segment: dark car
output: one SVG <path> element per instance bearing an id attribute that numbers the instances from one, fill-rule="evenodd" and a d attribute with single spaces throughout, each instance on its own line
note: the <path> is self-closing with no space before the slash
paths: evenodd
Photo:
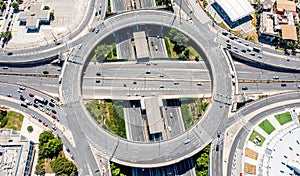
<path id="1" fill-rule="evenodd" d="M 281 84 L 282 87 L 286 87 L 287 85 L 284 83 Z"/>
<path id="2" fill-rule="evenodd" d="M 57 113 L 56 110 L 52 109 L 52 113 L 56 114 Z"/>
<path id="3" fill-rule="evenodd" d="M 51 102 L 49 102 L 49 106 L 54 107 L 56 105 Z"/>
<path id="4" fill-rule="evenodd" d="M 97 71 L 96 76 L 101 76 L 101 74 L 102 73 L 98 72 Z"/>
<path id="5" fill-rule="evenodd" d="M 7 56 L 8 54 L 9 56 L 14 54 L 11 52 L 7 52 Z"/>
<path id="6" fill-rule="evenodd" d="M 23 95 L 20 95 L 20 99 L 21 101 L 25 101 L 25 97 L 24 99 Z"/>
<path id="7" fill-rule="evenodd" d="M 38 119 L 38 120 L 41 124 L 42 120 L 42 119 Z"/>
<path id="8" fill-rule="evenodd" d="M 21 104 L 22 107 L 27 108 L 28 106 L 26 104 L 22 103 Z"/>
<path id="9" fill-rule="evenodd" d="M 248 87 L 242 87 L 242 90 L 248 90 Z"/>
<path id="10" fill-rule="evenodd" d="M 44 72 L 43 70 L 43 74 L 49 74 L 49 71 L 45 70 Z"/>
<path id="11" fill-rule="evenodd" d="M 38 104 L 33 104 L 34 107 L 37 108 L 39 107 Z"/>
<path id="12" fill-rule="evenodd" d="M 98 79 L 97 78 L 96 83 L 100 83 L 102 81 Z"/>
<path id="13" fill-rule="evenodd" d="M 30 97 L 34 97 L 34 94 L 30 93 L 29 94 Z"/>

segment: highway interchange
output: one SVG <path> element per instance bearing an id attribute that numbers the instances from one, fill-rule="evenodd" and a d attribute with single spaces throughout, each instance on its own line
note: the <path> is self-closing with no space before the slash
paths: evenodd
<path id="1" fill-rule="evenodd" d="M 192 22 L 179 19 L 173 13 L 151 10 L 140 10 L 111 17 L 98 26 L 100 34 L 86 33 L 80 37 L 75 37 L 84 26 L 84 21 L 82 26 L 68 37 L 69 41 L 63 39 L 66 43 L 48 45 L 19 51 L 13 51 L 13 56 L 7 56 L 4 51 L 1 57 L 1 65 L 10 67 L 1 71 L 0 81 L 1 97 L 9 93 L 14 93 L 13 99 L 18 99 L 17 85 L 27 85 L 26 91 L 42 90 L 49 93 L 53 96 L 61 99 L 64 105 L 60 109 L 60 123 L 72 131 L 74 143 L 65 138 L 63 134 L 58 130 L 64 141 L 71 149 L 75 157 L 75 161 L 79 168 L 80 175 L 93 175 L 92 171 L 98 167 L 90 148 L 90 144 L 102 152 L 112 161 L 129 166 L 147 168 L 165 166 L 176 163 L 192 156 L 216 138 L 217 131 L 223 131 L 233 123 L 232 118 L 227 120 L 227 115 L 230 110 L 228 106 L 220 107 L 219 103 L 213 102 L 209 105 L 208 109 L 201 121 L 186 131 L 178 130 L 182 135 L 177 134 L 171 135 L 169 140 L 152 143 L 147 143 L 142 136 L 132 136 L 128 139 L 136 140 L 135 142 L 114 136 L 98 126 L 92 119 L 83 104 L 82 99 L 94 99 L 107 96 L 111 98 L 116 95 L 127 97 L 127 93 L 131 93 L 136 100 L 136 93 L 146 96 L 155 90 L 155 95 L 180 95 L 184 97 L 191 89 L 193 95 L 209 96 L 217 94 L 233 96 L 230 71 L 230 67 L 221 49 L 220 44 L 224 45 L 226 38 L 209 30 L 208 26 L 211 22 L 202 23 L 191 13 Z M 105 63 L 91 63 L 85 62 L 89 54 L 97 44 L 111 33 L 132 26 L 138 26 L 142 28 L 146 23 L 178 28 L 193 40 L 203 51 L 202 55 L 209 61 L 209 68 L 201 61 L 197 63 L 184 64 L 184 68 L 191 70 L 186 74 L 181 73 L 182 64 L 175 64 L 175 62 L 157 61 L 157 65 L 135 64 L 126 64 L 117 65 Z M 240 63 L 234 62 L 237 71 L 236 75 L 239 80 L 239 92 L 253 93 L 298 91 L 299 80 L 298 58 L 291 56 L 286 56 L 290 61 L 278 57 L 274 59 L 269 53 L 274 53 L 274 49 L 262 48 L 263 61 L 259 58 L 250 56 L 249 59 L 275 66 L 285 67 L 296 71 L 289 73 L 272 71 L 261 68 L 255 68 Z M 27 66 L 34 62 L 44 63 L 43 59 L 55 56 L 61 51 L 66 51 L 73 47 L 77 48 L 80 43 L 84 43 L 81 49 L 77 49 L 69 59 L 76 62 L 66 62 L 62 68 L 47 64 L 38 64 L 34 67 L 13 67 L 16 62 L 21 63 L 28 61 Z M 238 113 L 240 117 L 256 108 L 267 106 L 273 102 L 298 98 L 297 93 L 283 95 L 278 97 L 270 98 L 266 101 L 260 101 L 244 108 Z M 13 102 L 3 98 L 0 103 L 24 111 L 29 114 L 38 113 L 31 108 L 25 109 L 20 107 L 19 100 Z M 213 152 L 213 160 L 217 160 L 211 168 L 222 168 L 222 146 L 218 153 Z M 270 80 L 270 83 L 241 83 L 243 80 Z M 15 73 L 41 74 L 42 77 L 15 75 Z M 140 114 L 139 109 L 128 108 L 128 114 Z M 211 169 L 212 175 L 223 175 L 221 169 Z M 95 79 L 98 79 L 95 73 L 101 71 L 100 85 L 96 85 Z M 286 81 L 286 86 L 281 86 L 281 82 L 274 80 L 274 76 L 278 76 L 280 81 Z M 49 75 L 54 75 L 53 78 L 43 76 L 43 70 L 49 71 Z M 189 12 L 187 3 L 183 0 L 182 9 Z M 161 90 L 160 85 L 163 80 L 167 91 Z M 149 92 L 141 89 L 146 86 L 154 88 Z M 62 72 L 63 79 L 60 85 L 58 76 Z M 237 46 L 242 47 L 243 43 L 235 42 Z M 174 82 L 179 82 L 179 86 L 174 88 Z M 139 87 L 130 82 L 136 80 Z M 187 139 L 191 140 L 187 145 L 183 144 Z M 198 81 L 202 81 L 202 87 L 197 85 Z M 94 15 L 91 9 L 87 16 Z M 151 72 L 148 76 L 146 72 L 150 67 Z M 283 53 L 276 51 L 275 54 L 282 55 Z M 241 90 L 245 86 L 249 90 Z M 51 123 L 46 117 L 44 121 Z M 232 158 L 228 162 L 229 169 Z M 230 176 L 230 168 L 226 174 Z M 140 121 L 129 124 L 143 123 Z M 236 141 L 233 146 L 238 146 Z M 294 103 L 291 107 L 297 106 Z M 239 133 L 244 134 L 245 130 Z M 158 76 L 163 73 L 163 77 Z M 238 140 L 246 140 L 242 138 Z"/>

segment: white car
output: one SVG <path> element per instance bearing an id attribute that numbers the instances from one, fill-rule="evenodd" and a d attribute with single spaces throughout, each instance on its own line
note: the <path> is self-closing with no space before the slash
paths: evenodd
<path id="1" fill-rule="evenodd" d="M 167 128 L 170 133 L 172 131 L 171 126 L 168 126 Z"/>
<path id="2" fill-rule="evenodd" d="M 22 93 L 24 91 L 20 89 L 17 90 L 18 93 Z"/>
<path id="3" fill-rule="evenodd" d="M 21 90 L 25 90 L 27 88 L 23 86 L 20 86 L 19 89 Z"/>

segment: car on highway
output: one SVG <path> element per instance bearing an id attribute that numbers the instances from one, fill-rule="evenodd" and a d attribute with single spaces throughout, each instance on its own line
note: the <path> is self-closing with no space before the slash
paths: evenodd
<path id="1" fill-rule="evenodd" d="M 99 30 L 98 27 L 95 31 L 96 35 L 99 31 Z"/>
<path id="2" fill-rule="evenodd" d="M 40 111 L 45 112 L 45 109 L 41 107 L 40 108 L 39 107 Z"/>
<path id="3" fill-rule="evenodd" d="M 133 84 L 137 84 L 137 82 L 135 81 L 133 81 Z"/>
<path id="4" fill-rule="evenodd" d="M 190 139 L 186 139 L 184 142 L 184 145 L 186 145 L 192 141 Z"/>
<path id="5" fill-rule="evenodd" d="M 300 89 L 300 85 L 297 85 L 297 88 Z"/>
<path id="6" fill-rule="evenodd" d="M 43 125 L 46 127 L 48 127 L 48 124 L 45 122 L 43 122 Z"/>
<path id="7" fill-rule="evenodd" d="M 54 125 L 51 126 L 52 130 L 56 131 L 57 129 L 58 128 Z"/>
<path id="8" fill-rule="evenodd" d="M 101 74 L 102 73 L 98 72 L 97 71 L 96 76 L 101 76 Z"/>
<path id="9" fill-rule="evenodd" d="M 282 82 L 281 87 L 286 87 L 288 85 L 284 83 L 283 84 Z"/>
<path id="10" fill-rule="evenodd" d="M 10 67 L 4 66 L 3 69 L 8 69 Z"/>
<path id="11" fill-rule="evenodd" d="M 258 55 L 258 58 L 262 58 L 262 55 Z"/>
<path id="12" fill-rule="evenodd" d="M 50 100 L 50 102 L 55 103 L 56 103 L 56 99 L 55 101 L 52 97 Z"/>
<path id="13" fill-rule="evenodd" d="M 21 104 L 22 107 L 27 108 L 28 106 L 26 104 L 22 103 Z"/>
<path id="14" fill-rule="evenodd" d="M 179 85 L 179 82 L 174 82 L 174 85 Z"/>
<path id="15" fill-rule="evenodd" d="M 8 57 L 9 56 L 13 55 L 13 53 L 11 52 L 7 52 Z"/>
<path id="16" fill-rule="evenodd" d="M 25 101 L 25 97 L 24 99 L 23 95 L 20 95 L 20 99 L 21 101 Z"/>
<path id="17" fill-rule="evenodd" d="M 279 79 L 279 76 L 273 76 L 273 79 Z"/>
<path id="18" fill-rule="evenodd" d="M 170 133 L 172 131 L 171 126 L 168 126 L 167 128 Z"/>
<path id="19" fill-rule="evenodd" d="M 164 77 L 164 74 L 159 74 L 159 77 Z"/>
<path id="20" fill-rule="evenodd" d="M 170 112 L 170 116 L 172 119 L 173 115 L 172 112 Z"/>
<path id="21" fill-rule="evenodd" d="M 146 71 L 146 74 L 151 74 L 151 71 Z"/>
<path id="22" fill-rule="evenodd" d="M 160 85 L 160 88 L 164 88 L 164 85 Z"/>
<path id="23" fill-rule="evenodd" d="M 69 154 L 70 153 L 70 149 L 67 147 L 66 146 L 66 150 Z"/>
<path id="24" fill-rule="evenodd" d="M 244 87 L 246 86 L 242 87 L 242 90 L 248 90 L 248 87 Z"/>
<path id="25" fill-rule="evenodd" d="M 55 107 L 55 104 L 51 102 L 49 102 L 49 106 L 54 107 Z"/>
<path id="26" fill-rule="evenodd" d="M 44 69 L 43 74 L 49 74 L 49 71 L 45 70 Z"/>
<path id="27" fill-rule="evenodd" d="M 98 79 L 97 78 L 96 83 L 100 83 L 102 81 Z"/>

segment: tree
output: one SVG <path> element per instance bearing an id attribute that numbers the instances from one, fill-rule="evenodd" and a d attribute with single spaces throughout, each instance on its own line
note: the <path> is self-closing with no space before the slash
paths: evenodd
<path id="1" fill-rule="evenodd" d="M 200 153 L 201 153 L 199 158 L 197 158 L 196 163 L 196 175 L 199 176 L 207 176 L 208 174 L 209 157 L 210 145 L 207 146 L 207 147 L 203 149 Z"/>
<path id="2" fill-rule="evenodd" d="M 52 161 L 51 162 L 50 164 L 52 169 L 54 173 L 61 176 L 63 175 L 70 176 L 74 176 L 77 172 L 77 168 L 75 164 L 71 161 L 64 157 L 58 157 L 58 158 Z"/>
<path id="3" fill-rule="evenodd" d="M 52 132 L 50 131 L 44 131 L 44 132 L 40 134 L 39 139 L 39 144 L 40 142 L 39 149 L 42 145 L 43 148 L 44 144 L 48 143 L 49 140 L 54 139 L 54 136 Z"/>
<path id="4" fill-rule="evenodd" d="M 50 139 L 44 146 L 44 152 L 48 153 L 49 158 L 50 157 L 57 156 L 60 151 L 62 150 L 63 146 L 61 139 L 57 138 L 52 138 L 54 139 Z"/>
<path id="5" fill-rule="evenodd" d="M 171 40 L 175 42 L 179 45 L 183 45 L 189 41 L 189 38 L 187 37 L 181 32 L 176 29 L 172 28 L 169 33 L 169 34 L 172 38 Z"/>
<path id="6" fill-rule="evenodd" d="M 33 127 L 32 126 L 28 126 L 27 128 L 28 132 L 32 132 L 33 131 Z"/>
<path id="7" fill-rule="evenodd" d="M 0 121 L 5 117 L 7 116 L 7 111 L 0 110 Z"/>
<path id="8" fill-rule="evenodd" d="M 44 6 L 43 10 L 49 10 L 51 8 L 48 6 Z"/>
<path id="9" fill-rule="evenodd" d="M 18 10 L 19 8 L 19 4 L 15 2 L 14 3 L 13 1 L 12 6 L 14 9 L 14 10 Z"/>
<path id="10" fill-rule="evenodd" d="M 100 58 L 98 59 L 103 59 L 107 57 L 107 56 L 111 51 L 113 49 L 113 45 L 109 45 L 104 44 L 97 46 L 97 47 L 94 51 L 97 59 Z"/>
<path id="11" fill-rule="evenodd" d="M 113 163 L 111 163 L 110 166 L 111 171 L 112 175 L 112 176 L 116 176 L 120 175 L 120 168 L 119 168 Z"/>
<path id="12" fill-rule="evenodd" d="M 36 165 L 35 174 L 38 175 L 44 175 L 45 173 L 45 169 L 43 168 L 38 164 Z"/>

